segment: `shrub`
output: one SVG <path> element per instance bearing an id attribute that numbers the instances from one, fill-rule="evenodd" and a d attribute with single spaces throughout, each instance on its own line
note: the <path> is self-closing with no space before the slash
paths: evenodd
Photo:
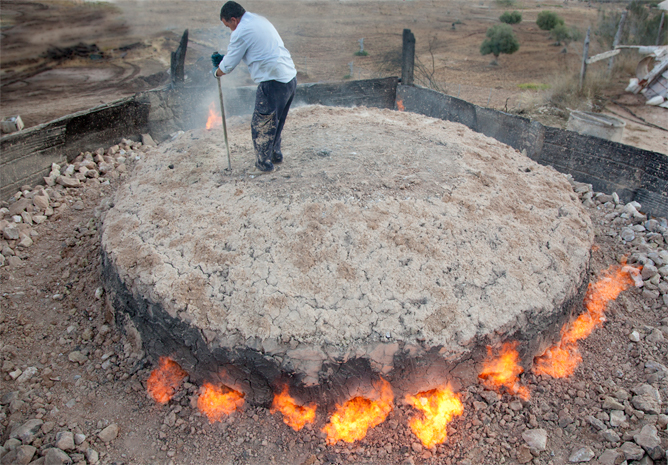
<path id="1" fill-rule="evenodd" d="M 510 25 L 505 24 L 496 24 L 488 29 L 486 33 L 486 38 L 481 45 L 480 49 L 481 55 L 493 54 L 496 62 L 500 54 L 511 54 L 517 51 L 520 45 Z"/>
<path id="2" fill-rule="evenodd" d="M 638 0 L 634 0 L 627 7 L 627 18 L 622 32 L 621 43 L 631 45 L 655 45 L 659 25 L 661 17 L 661 10 L 656 9 L 644 2 Z M 609 12 L 603 11 L 599 16 L 597 27 L 595 34 L 600 44 L 607 48 L 611 46 L 618 27 L 621 15 L 619 12 Z M 659 43 L 664 45 L 668 43 L 668 28 L 664 25 Z"/>
<path id="3" fill-rule="evenodd" d="M 559 24 L 550 31 L 550 36 L 560 44 L 563 42 L 564 44 L 564 52 L 567 52 L 567 48 L 570 42 L 580 40 L 582 36 L 580 32 L 577 28 L 565 26 L 564 24 Z"/>
<path id="4" fill-rule="evenodd" d="M 521 22 L 522 20 L 522 16 L 520 12 L 516 11 L 509 12 L 507 11 L 500 16 L 499 20 L 504 23 L 509 24 L 517 24 Z"/>
<path id="5" fill-rule="evenodd" d="M 512 7 L 516 5 L 516 0 L 495 0 L 497 6 L 502 7 Z"/>
<path id="6" fill-rule="evenodd" d="M 559 24 L 564 25 L 564 20 L 559 16 L 555 13 L 550 11 L 543 11 L 539 13 L 537 18 L 536 23 L 541 30 L 549 31 Z"/>

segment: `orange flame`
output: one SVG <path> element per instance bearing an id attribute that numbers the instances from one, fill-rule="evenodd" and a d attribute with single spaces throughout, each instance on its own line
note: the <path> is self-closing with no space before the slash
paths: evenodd
<path id="1" fill-rule="evenodd" d="M 168 357 L 160 357 L 159 366 L 153 370 L 147 381 L 147 390 L 156 402 L 163 404 L 167 403 L 173 396 L 187 374 L 175 361 Z"/>
<path id="2" fill-rule="evenodd" d="M 485 386 L 499 392 L 503 386 L 511 394 L 526 400 L 530 399 L 530 392 L 528 388 L 519 384 L 519 376 L 524 370 L 518 363 L 519 355 L 516 349 L 518 342 L 503 343 L 499 355 L 495 358 L 491 347 L 487 346 L 488 357 L 483 364 L 483 369 L 479 376 Z"/>
<path id="3" fill-rule="evenodd" d="M 218 386 L 213 385 L 209 382 L 205 382 L 201 389 L 197 403 L 198 409 L 208 417 L 210 423 L 220 421 L 226 416 L 239 409 L 243 406 L 244 402 L 243 394 L 224 385 Z"/>
<path id="4" fill-rule="evenodd" d="M 602 277 L 595 283 L 589 285 L 584 301 L 586 311 L 574 321 L 565 325 L 562 329 L 562 337 L 560 342 L 535 359 L 533 371 L 539 375 L 548 375 L 555 378 L 562 378 L 572 375 L 582 359 L 577 346 L 577 341 L 588 337 L 596 327 L 600 326 L 605 320 L 604 313 L 609 302 L 616 299 L 620 293 L 632 285 L 642 286 L 639 267 L 613 265 L 602 273 Z"/>
<path id="5" fill-rule="evenodd" d="M 378 401 L 359 396 L 348 400 L 342 405 L 337 404 L 336 409 L 329 422 L 322 430 L 327 436 L 327 444 L 332 445 L 340 440 L 351 443 L 364 438 L 368 429 L 376 426 L 384 421 L 393 408 L 393 402 L 394 396 L 390 384 L 382 378 L 373 385 L 377 392 Z"/>
<path id="6" fill-rule="evenodd" d="M 302 430 L 306 423 L 313 423 L 315 419 L 315 414 L 317 406 L 313 403 L 306 406 L 298 405 L 295 401 L 289 394 L 288 386 L 284 386 L 281 394 L 275 394 L 270 411 L 273 414 L 279 411 L 282 413 L 284 422 L 296 431 Z"/>
<path id="7" fill-rule="evenodd" d="M 222 118 L 221 114 L 217 111 L 215 106 L 215 102 L 211 102 L 209 106 L 209 114 L 206 125 L 206 129 L 208 130 L 222 125 Z"/>
<path id="8" fill-rule="evenodd" d="M 420 440 L 425 447 L 431 448 L 438 444 L 443 443 L 447 437 L 447 424 L 456 416 L 463 415 L 463 406 L 460 399 L 460 395 L 452 392 L 450 386 L 446 386 L 424 392 L 420 392 L 416 396 L 406 395 L 405 400 L 411 405 L 423 413 L 410 419 L 410 426 L 413 432 Z"/>
<path id="9" fill-rule="evenodd" d="M 405 107 L 402 99 L 400 99 L 396 101 L 398 111 L 405 111 Z"/>

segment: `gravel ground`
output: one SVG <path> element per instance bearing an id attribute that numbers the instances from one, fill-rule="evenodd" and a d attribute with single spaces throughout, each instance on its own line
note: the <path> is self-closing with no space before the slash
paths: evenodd
<path id="1" fill-rule="evenodd" d="M 465 412 L 450 423 L 445 443 L 425 450 L 407 426 L 415 411 L 399 399 L 384 423 L 369 431 L 363 441 L 328 446 L 321 430 L 327 417 L 320 412 L 315 423 L 296 433 L 266 408 L 248 407 L 213 425 L 195 408 L 198 387 L 187 382 L 167 405 L 158 405 L 146 395 L 146 381 L 156 361 L 147 359 L 134 334 L 115 324 L 100 287 L 99 219 L 137 157 L 145 156 L 146 148 L 136 143 L 115 146 L 84 157 L 76 164 L 96 173 L 62 167 L 52 173 L 53 188 L 27 186 L 16 201 L 3 206 L 0 278 L 0 355 L 2 366 L 0 385 L 0 463 L 231 464 L 293 463 L 298 464 L 350 463 L 496 464 L 509 463 L 559 464 L 568 462 L 666 464 L 668 396 L 668 319 L 665 274 L 664 233 L 668 239 L 665 220 L 644 218 L 641 207 L 617 205 L 612 196 L 594 194 L 589 186 L 572 183 L 590 215 L 596 231 L 590 278 L 595 281 L 599 273 L 628 256 L 629 261 L 644 264 L 645 287 L 628 289 L 609 305 L 604 325 L 579 344 L 584 360 L 569 379 L 554 379 L 523 373 L 521 380 L 532 392 L 527 401 L 485 390 L 481 384 L 469 386 L 461 393 Z"/>

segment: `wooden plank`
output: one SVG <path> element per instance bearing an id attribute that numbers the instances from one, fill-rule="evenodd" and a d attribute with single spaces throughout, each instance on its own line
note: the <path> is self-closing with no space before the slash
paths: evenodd
<path id="1" fill-rule="evenodd" d="M 598 54 L 586 60 L 587 64 L 591 64 L 605 59 L 613 57 L 619 54 L 622 51 L 619 49 L 615 49 L 617 50 L 612 50 Z"/>

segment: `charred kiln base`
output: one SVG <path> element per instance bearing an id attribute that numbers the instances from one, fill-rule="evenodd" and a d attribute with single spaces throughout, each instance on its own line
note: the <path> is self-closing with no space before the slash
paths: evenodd
<path id="1" fill-rule="evenodd" d="M 593 239 L 590 221 L 563 175 L 539 165 L 505 145 L 456 124 L 412 114 L 382 110 L 313 107 L 293 109 L 284 132 L 284 162 L 277 172 L 257 177 L 249 175 L 254 159 L 249 129 L 245 124 L 230 128 L 233 172 L 225 172 L 224 147 L 220 131 L 192 131 L 147 153 L 118 192 L 113 209 L 105 216 L 103 229 L 104 283 L 115 309 L 125 312 L 138 329 L 150 355 L 171 355 L 196 379 L 216 377 L 245 391 L 251 403 L 270 403 L 272 386 L 283 380 L 326 402 L 357 388 L 351 380 L 382 373 L 399 390 L 444 383 L 465 384 L 474 380 L 486 345 L 516 339 L 526 369 L 534 356 L 557 338 L 562 324 L 580 308 L 587 283 L 589 252 Z"/>

